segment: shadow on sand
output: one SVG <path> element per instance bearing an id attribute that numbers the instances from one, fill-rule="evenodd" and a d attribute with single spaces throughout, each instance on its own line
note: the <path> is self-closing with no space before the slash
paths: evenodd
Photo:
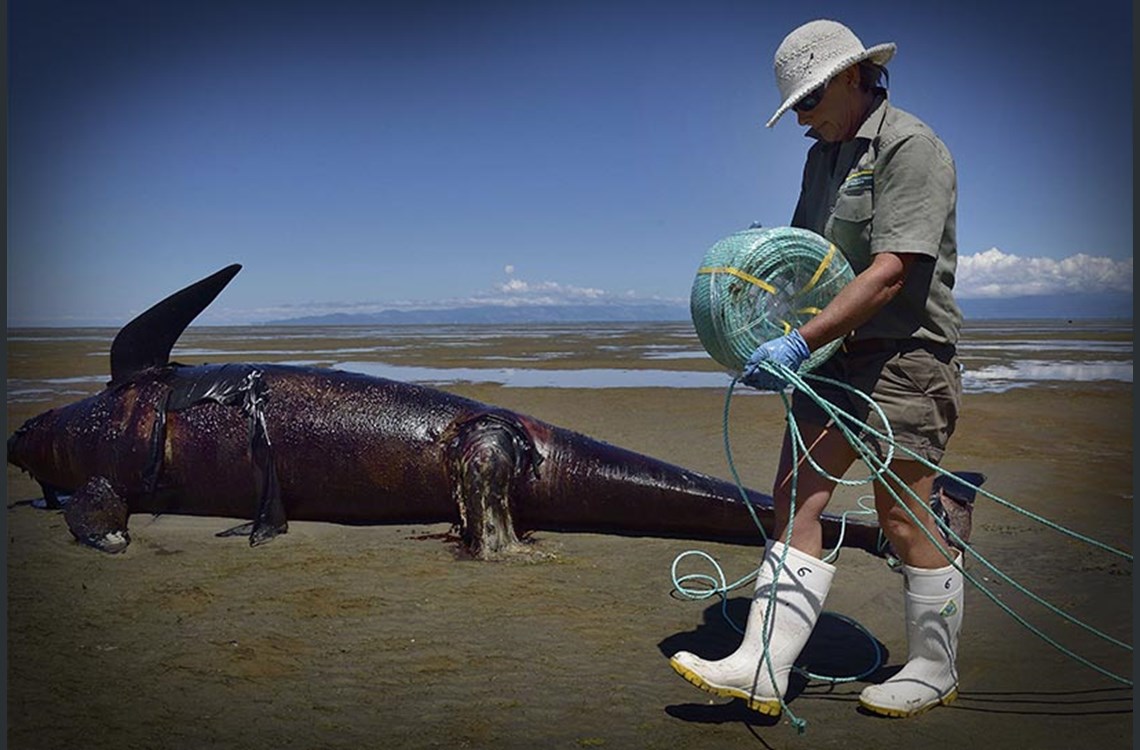
<path id="1" fill-rule="evenodd" d="M 802 694 L 815 698 L 857 702 L 859 691 L 835 693 L 835 683 L 810 679 L 803 673 L 839 679 L 857 677 L 869 682 L 885 678 L 898 669 L 885 670 L 881 667 L 889 660 L 889 653 L 884 645 L 850 618 L 824 611 L 796 663 L 797 670 L 791 675 L 785 701 L 790 705 Z M 657 645 L 666 658 L 681 650 L 690 651 L 710 660 L 720 659 L 732 653 L 740 644 L 741 636 L 729 622 L 741 624 L 747 620 L 751 597 L 739 597 L 707 607 L 703 613 L 703 621 L 694 630 L 669 636 Z M 767 716 L 748 709 L 743 700 L 731 699 L 724 703 L 711 705 L 705 701 L 667 706 L 665 711 L 674 718 L 697 723 L 743 723 L 749 726 L 772 726 L 780 723 L 780 717 Z"/>

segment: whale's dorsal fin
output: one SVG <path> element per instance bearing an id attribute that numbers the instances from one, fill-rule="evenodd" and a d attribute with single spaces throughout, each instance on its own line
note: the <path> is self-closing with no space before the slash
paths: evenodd
<path id="1" fill-rule="evenodd" d="M 110 354 L 112 386 L 122 383 L 136 373 L 149 368 L 167 364 L 171 350 L 186 327 L 206 308 L 241 269 L 241 264 L 233 264 L 167 297 L 136 317 L 121 329 L 113 341 Z"/>

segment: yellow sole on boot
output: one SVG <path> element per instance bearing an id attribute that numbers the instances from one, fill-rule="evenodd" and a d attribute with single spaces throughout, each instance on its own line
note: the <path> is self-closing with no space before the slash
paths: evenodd
<path id="1" fill-rule="evenodd" d="M 782 710 L 779 700 L 759 699 L 740 689 L 715 686 L 707 682 L 696 673 L 671 658 L 670 664 L 675 671 L 686 680 L 700 689 L 720 697 L 737 698 L 744 700 L 749 708 L 762 714 L 773 716 L 779 716 Z"/>
<path id="2" fill-rule="evenodd" d="M 948 705 L 956 699 L 958 691 L 956 687 L 944 696 L 919 708 L 909 711 L 902 709 L 874 705 L 860 698 L 860 705 L 869 711 L 882 716 L 894 718 L 908 718 L 922 714 L 940 705 Z"/>

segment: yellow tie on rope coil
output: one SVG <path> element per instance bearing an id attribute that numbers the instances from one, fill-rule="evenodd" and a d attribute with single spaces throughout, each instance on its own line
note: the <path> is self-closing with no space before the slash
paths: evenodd
<path id="1" fill-rule="evenodd" d="M 746 282 L 754 285 L 771 294 L 776 294 L 777 290 L 770 284 L 738 268 L 724 266 L 720 267 L 703 267 L 698 269 L 697 275 L 709 275 L 719 273 L 725 273 L 741 279 Z"/>
<path id="2" fill-rule="evenodd" d="M 798 296 L 810 291 L 817 283 L 834 258 L 837 252 L 837 246 L 832 242 L 827 253 L 820 263 L 808 284 L 794 296 Z"/>
<path id="3" fill-rule="evenodd" d="M 731 275 L 757 287 L 770 294 L 776 294 L 777 290 L 773 285 L 739 268 L 728 266 L 720 266 L 716 267 L 706 266 L 698 269 L 697 275 L 707 275 L 721 273 Z M 831 263 L 838 251 L 837 247 L 834 243 L 830 243 L 828 251 L 806 285 L 792 295 L 793 299 L 805 294 L 815 287 Z M 808 306 L 794 310 L 798 314 L 804 314 L 814 316 L 821 312 L 821 308 L 814 306 Z M 793 325 L 788 321 L 780 318 L 779 323 L 782 327 L 785 335 L 791 332 Z"/>
<path id="4" fill-rule="evenodd" d="M 719 273 L 726 273 L 754 285 L 771 294 L 776 294 L 777 290 L 767 282 L 738 268 L 728 266 L 710 267 L 706 266 L 698 269 L 697 275 L 705 275 Z M 807 284 L 792 296 L 799 296 L 811 290 L 817 284 L 837 253 L 837 246 L 831 242 L 828 252 L 819 264 L 813 275 Z M 820 308 L 810 307 L 800 310 L 800 312 L 813 311 L 818 314 Z"/>

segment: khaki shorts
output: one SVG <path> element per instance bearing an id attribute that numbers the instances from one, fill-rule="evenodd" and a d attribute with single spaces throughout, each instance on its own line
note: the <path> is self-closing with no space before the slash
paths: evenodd
<path id="1" fill-rule="evenodd" d="M 940 463 L 956 424 L 962 396 L 961 373 L 955 347 L 916 339 L 880 339 L 847 344 L 812 373 L 848 384 L 869 395 L 882 410 L 890 424 L 896 444 L 935 464 Z M 863 399 L 837 386 L 814 379 L 809 375 L 806 382 L 819 396 L 885 436 L 886 430 L 878 413 Z M 793 394 L 793 413 L 797 421 L 827 427 L 830 418 L 815 401 L 800 391 Z M 886 454 L 886 443 L 857 425 L 848 424 L 883 459 Z M 914 455 L 896 450 L 895 460 L 914 460 Z"/>

